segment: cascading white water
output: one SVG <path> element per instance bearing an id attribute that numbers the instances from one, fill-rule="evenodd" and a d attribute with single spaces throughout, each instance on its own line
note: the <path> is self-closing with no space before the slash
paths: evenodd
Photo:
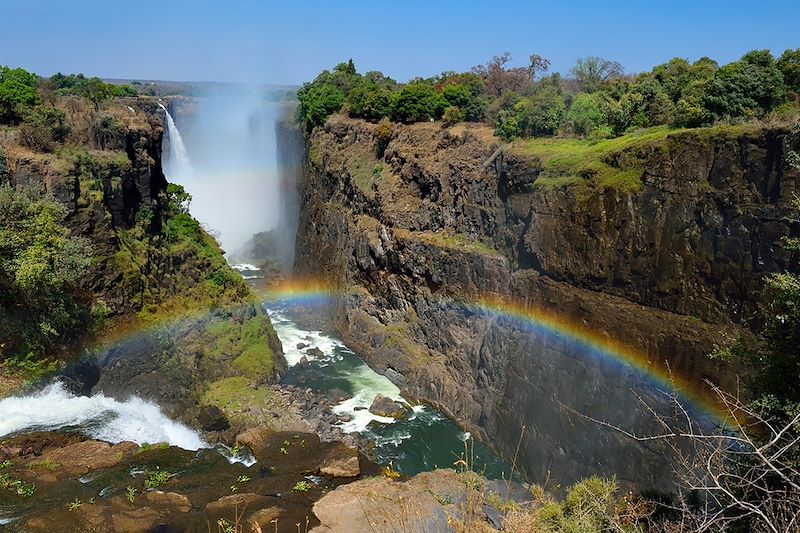
<path id="1" fill-rule="evenodd" d="M 169 139 L 169 151 L 167 160 L 165 162 L 165 170 L 170 180 L 177 182 L 183 182 L 188 178 L 191 173 L 192 169 L 191 161 L 183 139 L 171 115 L 168 110 L 162 103 L 157 104 L 164 110 L 166 117 L 166 121 Z"/>
<path id="2" fill-rule="evenodd" d="M 165 417 L 157 405 L 134 396 L 123 402 L 99 394 L 89 397 L 75 396 L 65 391 L 59 383 L 48 387 L 37 393 L 22 397 L 11 397 L 0 400 L 0 437 L 31 431 L 48 431 L 69 428 L 78 429 L 93 438 L 113 443 L 131 441 L 139 444 L 164 442 L 189 450 L 195 450 L 207 446 L 199 434 L 182 424 Z"/>

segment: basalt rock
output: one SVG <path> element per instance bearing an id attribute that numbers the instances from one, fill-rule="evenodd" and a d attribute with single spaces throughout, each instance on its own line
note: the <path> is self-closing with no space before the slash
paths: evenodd
<path id="1" fill-rule="evenodd" d="M 642 446 L 589 420 L 594 417 L 639 433 L 654 430 L 653 419 L 641 408 L 640 399 L 664 409 L 663 385 L 652 377 L 668 370 L 693 385 L 708 379 L 733 387 L 733 364 L 710 360 L 706 354 L 723 333 L 753 326 L 765 275 L 791 267 L 791 254 L 782 241 L 800 230 L 787 216 L 798 186 L 798 173 L 783 165 L 788 131 L 779 127 L 685 131 L 609 156 L 609 164 L 635 156 L 641 163 L 641 187 L 630 189 L 591 186 L 536 186 L 542 162 L 502 145 L 487 128 L 478 125 L 442 128 L 437 124 L 397 125 L 381 159 L 375 157 L 375 125 L 335 116 L 309 138 L 305 173 L 300 184 L 301 205 L 296 267 L 302 274 L 321 277 L 341 292 L 333 308 L 333 322 L 348 346 L 364 356 L 373 368 L 392 377 L 406 395 L 431 402 L 511 460 L 520 441 L 517 464 L 530 479 L 567 484 L 591 474 L 617 475 L 624 483 L 670 488 L 671 467 L 658 446 Z M 582 341 L 560 332 L 587 331 Z"/>

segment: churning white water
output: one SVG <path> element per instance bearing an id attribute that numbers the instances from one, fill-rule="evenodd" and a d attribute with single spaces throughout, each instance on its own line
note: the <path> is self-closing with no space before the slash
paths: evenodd
<path id="1" fill-rule="evenodd" d="M 169 152 L 165 162 L 165 171 L 168 176 L 178 182 L 187 179 L 191 173 L 192 168 L 190 159 L 184 142 L 180 132 L 177 127 L 172 116 L 164 105 L 160 103 L 158 104 L 164 111 L 166 116 L 166 120 L 169 139 Z"/>
<path id="2" fill-rule="evenodd" d="M 330 367 L 331 376 L 346 382 L 352 397 L 339 403 L 332 408 L 333 412 L 339 415 L 347 415 L 349 420 L 339 424 L 344 432 L 364 432 L 373 420 L 385 424 L 393 424 L 395 419 L 375 415 L 368 410 L 378 393 L 399 402 L 406 403 L 402 397 L 399 388 L 386 377 L 376 372 L 361 360 L 340 341 L 330 337 L 319 331 L 306 330 L 301 328 L 281 311 L 273 308 L 266 308 L 276 332 L 282 343 L 286 359 L 290 366 L 297 365 L 304 356 L 310 361 L 315 361 L 321 368 Z M 323 355 L 316 357 L 307 351 L 314 348 L 319 349 Z"/>
<path id="3" fill-rule="evenodd" d="M 131 441 L 139 444 L 164 442 L 189 450 L 196 450 L 207 446 L 199 434 L 182 424 L 167 418 L 155 404 L 134 396 L 123 402 L 99 394 L 89 397 L 75 396 L 64 390 L 60 384 L 55 384 L 31 395 L 0 400 L 0 437 L 31 431 L 49 431 L 63 429 L 78 429 L 93 438 L 113 443 Z"/>

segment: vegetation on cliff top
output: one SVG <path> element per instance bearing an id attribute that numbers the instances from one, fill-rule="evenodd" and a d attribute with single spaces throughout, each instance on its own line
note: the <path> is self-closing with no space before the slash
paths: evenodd
<path id="1" fill-rule="evenodd" d="M 656 126 L 685 127 L 707 126 L 718 122 L 735 123 L 772 114 L 779 118 L 790 118 L 800 113 L 800 49 L 788 49 L 776 60 L 768 50 L 754 50 L 724 67 L 706 56 L 692 63 L 682 58 L 675 58 L 644 73 L 627 75 L 619 63 L 596 57 L 579 58 L 567 79 L 556 73 L 546 75 L 550 62 L 534 53 L 525 67 L 510 67 L 511 56 L 507 53 L 464 73 L 448 72 L 426 79 L 418 78 L 402 85 L 378 72 L 358 74 L 352 60 L 325 71 L 299 90 L 297 118 L 308 131 L 324 123 L 329 115 L 342 111 L 352 117 L 375 121 L 385 118 L 404 123 L 443 119 L 447 125 L 462 121 L 485 122 L 495 127 L 496 134 L 506 140 L 521 137 L 573 136 L 601 139 L 619 136 L 629 131 Z"/>

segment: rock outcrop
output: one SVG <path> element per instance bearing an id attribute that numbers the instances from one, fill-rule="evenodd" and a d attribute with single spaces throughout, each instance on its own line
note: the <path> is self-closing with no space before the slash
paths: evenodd
<path id="1" fill-rule="evenodd" d="M 718 128 L 678 132 L 604 156 L 606 166 L 633 157 L 641 164 L 640 188 L 595 187 L 589 178 L 560 185 L 537 185 L 543 164 L 519 146 L 502 147 L 485 126 L 443 128 L 437 124 L 397 125 L 382 154 L 371 124 L 334 116 L 308 140 L 307 169 L 302 180 L 296 268 L 303 274 L 323 278 L 340 293 L 333 318 L 345 342 L 404 389 L 408 395 L 432 402 L 511 460 L 521 439 L 516 463 L 533 481 L 570 482 L 591 473 L 617 474 L 624 481 L 649 486 L 669 487 L 670 465 L 658 447 L 643 447 L 586 419 L 593 416 L 641 433 L 654 429 L 639 400 L 664 405 L 663 385 L 651 378 L 667 368 L 688 385 L 708 378 L 727 386 L 733 373 L 727 365 L 704 357 L 723 331 L 735 329 L 754 320 L 764 275 L 790 267 L 792 258 L 781 240 L 799 229 L 785 217 L 799 181 L 797 173 L 783 167 L 788 132 L 780 128 Z M 633 365 L 620 352 L 638 354 Z M 580 338 L 568 334 L 577 329 L 589 333 Z"/>

